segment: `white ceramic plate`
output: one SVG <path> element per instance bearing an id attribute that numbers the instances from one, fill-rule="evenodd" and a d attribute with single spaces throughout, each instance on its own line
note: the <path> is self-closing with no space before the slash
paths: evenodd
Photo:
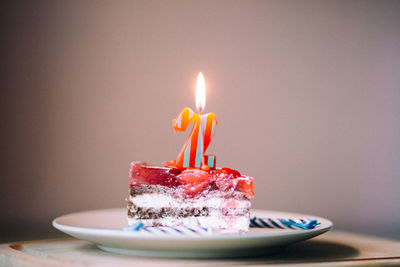
<path id="1" fill-rule="evenodd" d="M 236 234 L 215 234 L 200 236 L 189 236 L 181 235 L 171 236 L 163 234 L 147 235 L 139 232 L 122 230 L 127 224 L 125 208 L 117 209 L 94 210 L 69 214 L 56 218 L 53 222 L 54 227 L 76 238 L 93 242 L 101 249 L 106 251 L 124 254 L 147 256 L 172 257 L 237 257 L 261 255 L 272 253 L 283 246 L 319 235 L 331 229 L 333 225 L 331 221 L 324 218 L 308 215 L 284 212 L 260 210 L 251 210 L 252 216 L 264 218 L 300 218 L 315 219 L 320 223 L 316 228 L 309 230 L 298 229 L 260 228 L 252 228 L 248 233 Z"/>

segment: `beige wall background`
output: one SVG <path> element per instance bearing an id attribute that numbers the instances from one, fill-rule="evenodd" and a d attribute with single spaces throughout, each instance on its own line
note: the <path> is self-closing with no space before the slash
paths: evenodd
<path id="1" fill-rule="evenodd" d="M 217 165 L 235 168 L 256 178 L 256 197 L 253 204 L 256 208 L 302 212 L 330 218 L 338 228 L 400 238 L 400 115 L 400 1 L 10 1 L 1 3 L 1 136 L 0 241 L 47 237 L 59 234 L 51 226 L 51 219 L 62 214 L 83 210 L 124 206 L 128 190 L 128 172 L 131 161 L 142 160 L 157 164 L 176 157 L 188 133 L 174 134 L 170 123 L 186 105 L 194 108 L 195 84 L 197 73 L 203 70 L 208 90 L 206 111 L 216 112 L 219 122 L 215 137 L 208 152 L 217 154 Z"/>

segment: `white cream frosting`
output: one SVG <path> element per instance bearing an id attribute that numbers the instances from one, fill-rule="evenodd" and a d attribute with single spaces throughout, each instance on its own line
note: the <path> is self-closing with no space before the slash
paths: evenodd
<path id="1" fill-rule="evenodd" d="M 129 196 L 129 200 L 137 206 L 145 208 L 164 208 L 162 207 L 171 208 L 200 208 L 204 207 L 215 208 L 229 208 L 229 207 L 241 209 L 249 209 L 251 204 L 249 200 L 241 200 L 222 198 L 215 197 L 209 198 L 187 199 L 177 199 L 169 195 L 164 194 L 152 193 L 149 194 L 143 194 L 135 196 Z"/>

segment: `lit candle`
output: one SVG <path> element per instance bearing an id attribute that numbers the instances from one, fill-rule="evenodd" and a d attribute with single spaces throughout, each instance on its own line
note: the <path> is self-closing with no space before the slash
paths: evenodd
<path id="1" fill-rule="evenodd" d="M 187 107 L 183 109 L 175 120 L 173 120 L 173 127 L 175 131 L 185 131 L 192 121 L 193 123 L 193 127 L 187 140 L 176 160 L 170 161 L 167 165 L 175 167 L 179 169 L 190 168 L 199 168 L 206 170 L 215 169 L 216 157 L 212 155 L 204 155 L 205 152 L 214 136 L 217 123 L 217 119 L 215 113 L 210 113 L 202 115 L 205 106 L 206 98 L 206 91 L 204 77 L 202 73 L 200 72 L 197 79 L 196 92 L 196 106 L 199 114 L 197 114 Z"/>

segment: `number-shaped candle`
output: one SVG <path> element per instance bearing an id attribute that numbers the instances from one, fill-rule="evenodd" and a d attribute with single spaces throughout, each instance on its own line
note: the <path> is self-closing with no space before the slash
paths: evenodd
<path id="1" fill-rule="evenodd" d="M 205 106 L 205 83 L 203 74 L 200 72 L 198 76 L 196 90 L 196 105 L 199 111 L 199 114 L 194 113 L 190 108 L 184 108 L 178 116 L 173 122 L 173 127 L 175 131 L 185 131 L 189 125 L 193 122 L 193 127 L 187 140 L 176 160 L 172 161 L 166 164 L 180 169 L 189 168 L 201 168 L 204 170 L 215 169 L 216 157 L 214 156 L 204 154 L 214 136 L 215 130 L 217 123 L 217 119 L 215 113 L 209 113 L 201 116 L 201 112 Z"/>
<path id="2" fill-rule="evenodd" d="M 191 168 L 214 169 L 216 160 L 215 156 L 209 155 L 203 155 L 211 142 L 214 135 L 217 123 L 217 119 L 215 113 L 210 113 L 203 115 L 196 114 L 189 108 L 184 108 L 173 122 L 173 127 L 175 131 L 185 131 L 189 125 L 193 122 L 193 127 L 187 140 L 174 164 L 174 166 L 180 169 L 187 168 Z"/>

